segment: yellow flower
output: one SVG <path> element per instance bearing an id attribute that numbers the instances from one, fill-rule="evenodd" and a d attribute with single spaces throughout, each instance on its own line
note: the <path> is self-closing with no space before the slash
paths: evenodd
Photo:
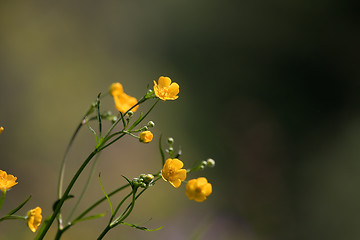
<path id="1" fill-rule="evenodd" d="M 140 142 L 147 143 L 151 142 L 153 138 L 153 134 L 149 131 L 143 131 L 145 132 L 141 132 L 139 135 L 140 139 L 139 138 Z"/>
<path id="2" fill-rule="evenodd" d="M 198 202 L 202 202 L 206 200 L 206 197 L 210 195 L 212 192 L 212 186 L 207 180 L 205 177 L 198 177 L 200 178 L 190 180 L 187 184 L 186 187 L 186 194 L 187 196 L 190 200 L 194 200 Z"/>
<path id="3" fill-rule="evenodd" d="M 158 83 L 158 85 L 155 80 L 154 83 L 154 91 L 156 96 L 161 99 L 165 101 L 166 100 L 174 100 L 178 98 L 177 94 L 179 93 L 179 85 L 176 83 L 175 82 L 171 83 L 171 79 L 168 77 L 163 77 L 163 76 L 159 78 Z"/>
<path id="4" fill-rule="evenodd" d="M 35 209 L 30 210 L 27 214 L 27 222 L 28 226 L 32 232 L 36 232 L 38 226 L 41 224 L 42 216 L 41 214 L 42 210 L 40 207 L 36 207 Z"/>
<path id="5" fill-rule="evenodd" d="M 124 113 L 137 103 L 137 99 L 128 95 L 125 93 L 124 93 L 122 85 L 119 83 L 113 83 L 111 86 L 109 91 L 111 95 L 112 95 L 114 99 L 115 105 L 118 111 Z M 138 108 L 140 106 L 137 106 L 132 109 L 131 110 L 131 111 L 135 112 Z"/>
<path id="6" fill-rule="evenodd" d="M 0 128 L 0 135 L 4 130 L 4 129 L 1 125 Z"/>
<path id="7" fill-rule="evenodd" d="M 181 181 L 183 181 L 186 179 L 186 175 L 187 171 L 184 169 L 182 169 L 183 165 L 183 162 L 177 159 L 170 159 L 169 157 L 165 163 L 161 172 L 162 177 L 165 181 L 169 181 L 175 188 L 177 188 L 181 185 Z"/>
<path id="8" fill-rule="evenodd" d="M 17 181 L 17 177 L 12 176 L 14 175 L 9 175 L 4 171 L 0 170 L 0 190 L 4 192 L 5 191 L 9 190 L 12 187 L 17 184 L 16 179 Z"/>

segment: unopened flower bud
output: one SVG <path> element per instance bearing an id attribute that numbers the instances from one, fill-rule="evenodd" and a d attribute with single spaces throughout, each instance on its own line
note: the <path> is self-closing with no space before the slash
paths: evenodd
<path id="1" fill-rule="evenodd" d="M 207 167 L 207 161 L 203 161 L 202 160 L 201 165 L 205 167 L 206 165 Z"/>
<path id="2" fill-rule="evenodd" d="M 139 141 L 144 143 L 148 143 L 152 141 L 153 137 L 153 134 L 149 131 L 143 131 L 145 132 L 141 132 L 139 135 Z"/>
<path id="3" fill-rule="evenodd" d="M 148 127 L 154 127 L 155 125 L 156 124 L 152 121 L 149 121 L 147 124 Z"/>
<path id="4" fill-rule="evenodd" d="M 173 152 L 174 148 L 173 150 L 173 147 L 170 147 L 168 148 L 169 152 Z"/>
<path id="5" fill-rule="evenodd" d="M 117 116 L 113 116 L 111 119 L 112 123 L 115 123 L 118 119 L 118 117 Z"/>
<path id="6" fill-rule="evenodd" d="M 172 137 L 169 137 L 168 139 L 168 143 L 171 144 L 173 144 L 174 140 Z"/>
<path id="7" fill-rule="evenodd" d="M 133 112 L 132 111 L 128 111 L 128 113 L 127 113 L 130 118 L 133 114 Z"/>
<path id="8" fill-rule="evenodd" d="M 4 130 L 4 129 L 1 125 L 0 128 L 0 135 Z"/>
<path id="9" fill-rule="evenodd" d="M 143 131 L 147 131 L 149 129 L 147 128 L 149 127 L 145 126 L 140 129 Z"/>
<path id="10" fill-rule="evenodd" d="M 145 188 L 148 186 L 144 183 L 142 183 L 141 182 L 140 187 Z"/>
<path id="11" fill-rule="evenodd" d="M 207 161 L 207 167 L 215 167 L 215 161 L 213 159 L 209 158 L 210 159 L 207 159 L 206 163 Z"/>
<path id="12" fill-rule="evenodd" d="M 144 183 L 149 184 L 154 178 L 155 177 L 151 174 L 146 174 L 143 178 Z"/>

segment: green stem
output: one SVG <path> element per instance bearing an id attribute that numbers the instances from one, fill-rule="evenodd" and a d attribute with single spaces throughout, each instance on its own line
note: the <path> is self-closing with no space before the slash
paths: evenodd
<path id="1" fill-rule="evenodd" d="M 55 210 L 54 210 L 53 214 L 42 231 L 41 231 L 40 235 L 35 238 L 36 239 L 43 239 L 53 222 L 57 215 L 58 215 L 63 204 L 68 197 L 71 190 L 76 181 L 82 172 L 93 157 L 98 153 L 98 149 L 95 149 L 87 158 L 84 162 L 80 167 L 72 179 L 65 191 L 62 197 L 58 203 Z"/>
<path id="2" fill-rule="evenodd" d="M 100 155 L 100 152 L 95 158 L 94 163 L 93 161 L 92 167 L 86 182 L 84 187 L 77 201 L 68 217 L 66 222 L 68 223 L 71 219 L 72 217 L 79 205 L 84 196 L 84 195 L 87 190 L 89 186 L 90 181 L 92 177 L 94 174 L 96 168 L 96 164 Z"/>
<path id="3" fill-rule="evenodd" d="M 1 218 L 0 217 L 0 222 L 6 220 L 10 219 L 8 220 L 19 219 L 24 220 L 27 218 L 24 216 L 12 215 L 9 215 L 5 216 Z"/>
<path id="4" fill-rule="evenodd" d="M 98 240 L 104 239 L 103 238 L 111 228 L 109 225 L 108 225 L 99 236 L 97 239 Z"/>
<path id="5" fill-rule="evenodd" d="M 0 211 L 1 209 L 3 204 L 6 196 L 6 189 L 4 189 L 3 193 L 2 191 L 2 196 L 0 198 Z"/>

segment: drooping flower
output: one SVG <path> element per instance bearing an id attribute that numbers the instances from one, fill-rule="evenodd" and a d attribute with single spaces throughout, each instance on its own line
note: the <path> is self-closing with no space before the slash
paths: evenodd
<path id="1" fill-rule="evenodd" d="M 207 196 L 209 196 L 212 192 L 212 186 L 207 180 L 205 177 L 198 177 L 200 178 L 190 180 L 187 184 L 186 187 L 186 194 L 188 198 L 188 199 L 197 201 L 198 202 L 202 202 L 206 200 Z"/>
<path id="2" fill-rule="evenodd" d="M 4 130 L 4 129 L 1 125 L 0 128 L 0 135 Z"/>
<path id="3" fill-rule="evenodd" d="M 158 85 L 155 80 L 154 83 L 154 91 L 156 96 L 161 99 L 165 101 L 166 100 L 174 100 L 178 98 L 177 94 L 179 93 L 179 85 L 176 83 L 175 82 L 171 83 L 171 79 L 169 77 L 165 77 L 161 76 L 158 80 Z"/>
<path id="4" fill-rule="evenodd" d="M 151 142 L 153 138 L 153 133 L 152 135 L 151 131 L 143 131 L 145 132 L 141 132 L 139 135 L 140 139 L 139 138 L 140 142 L 147 143 Z"/>
<path id="5" fill-rule="evenodd" d="M 169 157 L 165 163 L 161 172 L 162 177 L 165 181 L 169 181 L 175 188 L 177 188 L 181 185 L 181 181 L 185 181 L 187 172 L 185 169 L 182 169 L 183 165 L 183 162 L 175 158 L 176 159 L 170 159 Z"/>
<path id="6" fill-rule="evenodd" d="M 10 189 L 15 185 L 19 183 L 16 182 L 17 178 L 18 177 L 13 177 L 15 176 L 9 174 L 9 175 L 4 171 L 0 170 L 0 189 L 3 193 L 4 192 Z"/>
<path id="7" fill-rule="evenodd" d="M 124 113 L 137 103 L 137 99 L 126 94 L 123 90 L 123 86 L 119 83 L 113 83 L 111 86 L 109 91 L 111 95 L 112 95 L 114 99 L 115 105 L 118 111 Z M 137 110 L 139 106 L 137 106 L 133 108 L 132 107 L 131 111 L 134 112 Z"/>
<path id="8" fill-rule="evenodd" d="M 41 216 L 42 209 L 40 207 L 36 207 L 35 209 L 30 210 L 27 214 L 27 222 L 28 226 L 32 232 L 36 232 L 36 231 L 39 225 L 40 226 L 42 219 L 42 214 Z"/>

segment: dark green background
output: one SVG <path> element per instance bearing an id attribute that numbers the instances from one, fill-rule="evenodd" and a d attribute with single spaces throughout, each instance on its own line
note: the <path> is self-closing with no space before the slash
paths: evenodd
<path id="1" fill-rule="evenodd" d="M 130 222 L 153 227 L 164 226 L 163 230 L 151 233 L 141 232 L 122 226 L 110 232 L 108 239 L 188 239 L 202 232 L 201 239 L 358 239 L 360 235 L 360 196 L 358 187 L 360 167 L 359 55 L 360 19 L 355 6 L 345 1 L 263 1 L 202 1 L 147 0 L 133 1 L 0 1 L 0 124 L 6 128 L 0 138 L 1 169 L 18 177 L 19 183 L 9 192 L 1 214 L 15 206 L 29 195 L 33 196 L 27 207 L 42 206 L 45 215 L 49 215 L 55 198 L 58 170 L 64 149 L 78 121 L 99 92 L 106 92 L 112 82 L 120 81 L 128 94 L 140 98 L 159 76 L 168 76 L 180 85 L 179 100 L 159 104 L 149 119 L 156 123 L 155 142 L 162 132 L 165 137 L 172 136 L 183 149 L 185 167 L 209 157 L 216 159 L 217 167 L 191 176 L 207 176 L 215 190 L 206 202 L 199 204 L 186 199 L 183 186 L 175 190 L 168 183 L 160 182 L 140 200 Z M 156 142 L 146 145 L 128 139 L 102 154 L 98 165 L 105 187 L 108 191 L 124 183 L 121 174 L 132 178 L 143 172 L 155 172 L 161 168 Z M 81 223 L 64 235 L 64 239 L 94 239 L 105 224 L 106 220 L 98 220 L 91 223 Z M 70 168 L 75 170 L 93 147 L 94 141 L 88 131 L 82 131 L 72 153 Z M 21 221 L 1 222 L 1 239 L 30 239 L 33 235 Z M 95 178 L 86 201 L 90 203 L 101 196 L 101 190 Z M 115 110 L 110 98 L 103 102 L 104 108 Z M 95 213 L 109 211 L 105 205 Z M 67 173 L 67 181 L 74 170 Z"/>

